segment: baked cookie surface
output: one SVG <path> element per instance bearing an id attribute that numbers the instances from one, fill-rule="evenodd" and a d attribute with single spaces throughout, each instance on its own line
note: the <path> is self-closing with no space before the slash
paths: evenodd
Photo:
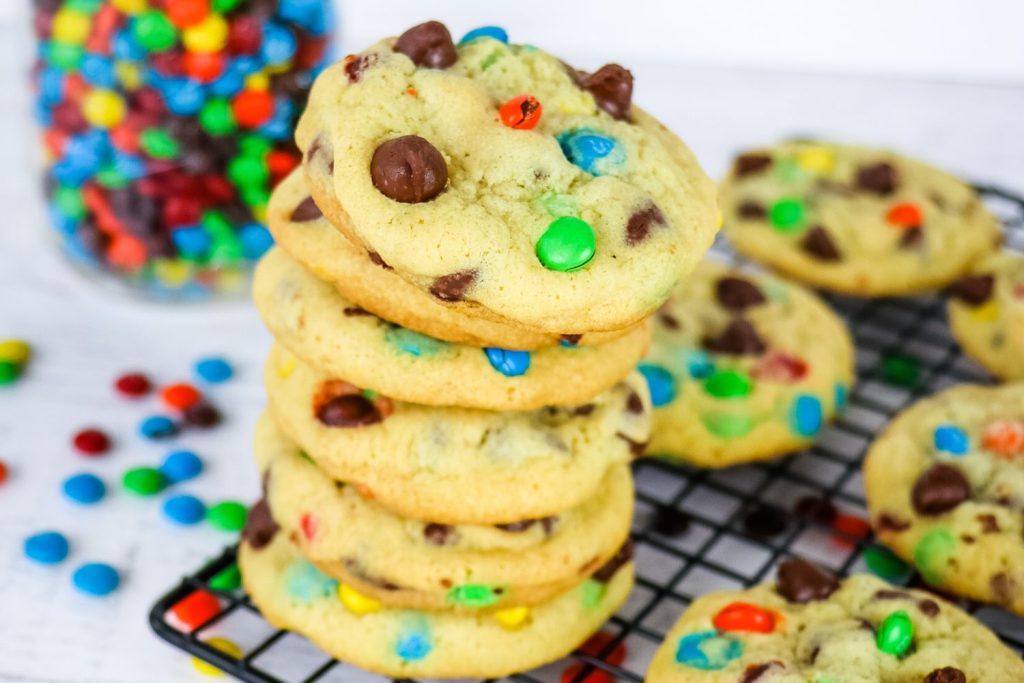
<path id="1" fill-rule="evenodd" d="M 946 172 L 889 151 L 820 142 L 785 142 L 773 147 L 751 150 L 737 157 L 719 192 L 726 233 L 738 251 L 807 284 L 856 296 L 900 296 L 943 287 L 964 274 L 973 263 L 998 247 L 1000 226 L 972 188 Z"/>
<path id="2" fill-rule="evenodd" d="M 854 375 L 854 350 L 844 323 L 820 299 L 802 287 L 771 276 L 750 274 L 707 260 L 691 276 L 677 286 L 654 318 L 654 339 L 646 358 L 638 367 L 649 383 L 654 409 L 654 424 L 648 454 L 678 459 L 703 467 L 722 467 L 776 456 L 807 446 L 843 406 Z"/>
<path id="3" fill-rule="evenodd" d="M 871 447 L 864 464 L 864 480 L 869 511 L 878 539 L 916 567 L 926 581 L 946 592 L 999 605 L 1024 615 L 1024 385 L 1015 384 L 998 387 L 958 386 L 921 400 L 897 416 Z"/>

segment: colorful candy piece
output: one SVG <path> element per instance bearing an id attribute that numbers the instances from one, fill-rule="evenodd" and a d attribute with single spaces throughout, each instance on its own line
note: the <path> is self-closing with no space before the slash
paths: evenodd
<path id="1" fill-rule="evenodd" d="M 417 620 L 411 627 L 400 635 L 394 647 L 395 654 L 401 659 L 408 662 L 421 661 L 429 655 L 433 648 L 428 627 L 425 621 Z"/>
<path id="2" fill-rule="evenodd" d="M 910 387 L 916 386 L 920 375 L 920 362 L 914 357 L 896 353 L 888 352 L 882 356 L 882 376 L 886 382 L 897 386 Z"/>
<path id="3" fill-rule="evenodd" d="M 1001 456 L 1014 456 L 1024 454 L 1024 423 L 1020 420 L 997 420 L 986 426 L 982 436 L 982 443 L 983 447 Z"/>
<path id="4" fill-rule="evenodd" d="M 160 471 L 150 467 L 135 467 L 126 471 L 122 477 L 122 485 L 125 490 L 140 496 L 148 497 L 160 492 L 167 486 L 167 481 Z"/>
<path id="5" fill-rule="evenodd" d="M 733 632 L 770 633 L 775 630 L 776 618 L 775 613 L 752 604 L 740 602 L 734 602 L 723 607 L 715 616 L 712 623 L 718 631 Z"/>
<path id="6" fill-rule="evenodd" d="M 207 514 L 208 521 L 215 527 L 224 531 L 233 532 L 241 531 L 244 526 L 248 512 L 246 506 L 236 501 L 225 501 L 216 504 L 208 509 Z"/>
<path id="7" fill-rule="evenodd" d="M 647 363 L 642 363 L 637 366 L 637 370 L 642 374 L 647 382 L 653 406 L 658 407 L 671 403 L 676 398 L 676 386 L 674 376 L 666 369 L 658 365 Z"/>
<path id="8" fill-rule="evenodd" d="M 527 372 L 530 366 L 531 358 L 530 352 L 510 350 L 492 347 L 488 347 L 483 350 L 491 366 L 500 373 L 508 377 L 522 376 Z"/>
<path id="9" fill-rule="evenodd" d="M 482 26 L 469 31 L 460 39 L 460 44 L 465 44 L 470 42 L 479 38 L 490 38 L 498 41 L 507 44 L 509 40 L 507 32 L 503 28 L 496 26 Z"/>
<path id="10" fill-rule="evenodd" d="M 119 394 L 132 398 L 136 398 L 144 396 L 148 394 L 152 387 L 150 380 L 144 375 L 140 373 L 127 373 L 117 378 L 115 382 L 115 388 Z"/>
<path id="11" fill-rule="evenodd" d="M 530 616 L 532 610 L 527 606 L 518 606 L 495 611 L 493 615 L 496 621 L 504 628 L 508 630 L 516 630 L 525 625 Z"/>
<path id="12" fill-rule="evenodd" d="M 382 606 L 379 600 L 364 595 L 345 583 L 339 583 L 337 589 L 338 597 L 344 606 L 353 614 L 362 615 L 379 611 Z"/>
<path id="13" fill-rule="evenodd" d="M 878 649 L 893 656 L 900 657 L 908 651 L 913 643 L 914 630 L 912 621 L 906 611 L 900 610 L 890 614 L 883 622 L 879 628 L 877 635 L 876 642 Z"/>
<path id="14" fill-rule="evenodd" d="M 803 437 L 812 437 L 820 431 L 824 421 L 824 415 L 821 403 L 817 397 L 803 393 L 795 398 L 791 414 L 791 426 L 794 432 Z"/>
<path id="15" fill-rule="evenodd" d="M 8 479 L 10 474 L 8 465 L 2 460 L 0 460 L 0 485 L 4 484 Z"/>
<path id="16" fill-rule="evenodd" d="M 110 439 L 103 431 L 96 428 L 87 428 L 76 433 L 73 438 L 72 442 L 75 449 L 79 452 L 85 455 L 95 456 L 104 454 L 110 449 L 111 443 Z"/>
<path id="17" fill-rule="evenodd" d="M 163 511 L 166 517 L 177 524 L 186 525 L 193 525 L 203 521 L 206 515 L 206 506 L 197 498 L 190 495 L 180 494 L 168 498 L 163 505 Z"/>
<path id="18" fill-rule="evenodd" d="M 499 117 L 505 126 L 512 128 L 528 130 L 535 128 L 539 122 L 543 112 L 543 108 L 540 102 L 533 95 L 522 95 L 513 98 L 502 104 L 499 110 Z"/>
<path id="19" fill-rule="evenodd" d="M 63 482 L 62 489 L 65 495 L 74 502 L 88 505 L 102 500 L 106 493 L 106 486 L 100 478 L 92 474 L 82 473 L 70 477 Z"/>
<path id="20" fill-rule="evenodd" d="M 36 533 L 25 540 L 23 548 L 25 556 L 31 560 L 41 564 L 56 564 L 62 562 L 67 556 L 69 552 L 69 544 L 67 538 L 61 533 L 54 531 Z"/>
<path id="21" fill-rule="evenodd" d="M 679 639 L 675 655 L 676 662 L 682 665 L 701 670 L 713 671 L 725 668 L 729 663 L 742 655 L 743 647 L 741 642 L 730 637 L 720 635 L 718 631 L 712 630 L 688 634 Z"/>
<path id="22" fill-rule="evenodd" d="M 449 602 L 461 607 L 474 608 L 488 607 L 498 602 L 502 591 L 490 586 L 479 584 L 463 584 L 452 588 L 449 592 L 448 597 Z"/>
<path id="23" fill-rule="evenodd" d="M 169 483 L 178 483 L 190 480 L 198 476 L 203 471 L 203 462 L 193 451 L 179 450 L 168 454 L 159 467 L 160 473 L 166 478 Z"/>
<path id="24" fill-rule="evenodd" d="M 288 594 L 297 600 L 308 603 L 328 598 L 336 592 L 339 584 L 336 580 L 324 574 L 312 564 L 304 560 L 298 560 L 288 565 L 283 578 Z"/>
<path id="25" fill-rule="evenodd" d="M 614 138 L 591 129 L 579 129 L 558 135 L 558 140 L 566 159 L 586 172 L 596 176 L 607 174 L 612 172 L 625 161 L 625 153 L 620 145 Z"/>
<path id="26" fill-rule="evenodd" d="M 925 580 L 934 585 L 941 585 L 945 568 L 956 546 L 956 541 L 952 533 L 947 529 L 939 527 L 929 530 L 918 542 L 914 548 L 912 553 L 914 564 Z"/>
<path id="27" fill-rule="evenodd" d="M 232 659 L 238 659 L 242 657 L 243 651 L 240 646 L 226 638 L 220 637 L 214 637 L 206 640 L 202 641 L 205 645 L 215 650 Z M 195 656 L 192 660 L 194 668 L 200 673 L 209 676 L 219 676 L 223 675 L 223 671 L 215 666 Z"/>
<path id="28" fill-rule="evenodd" d="M 879 546 L 872 546 L 864 551 L 862 558 L 868 569 L 873 573 L 883 579 L 892 582 L 901 582 L 909 576 L 911 569 L 906 563 L 886 548 Z"/>
<path id="29" fill-rule="evenodd" d="M 148 439 L 158 440 L 170 438 L 174 436 L 178 433 L 179 429 L 173 420 L 165 416 L 160 415 L 156 415 L 145 418 L 139 426 L 139 431 L 142 436 Z"/>
<path id="30" fill-rule="evenodd" d="M 704 389 L 711 396 L 722 399 L 738 399 L 749 395 L 753 389 L 753 383 L 744 373 L 734 370 L 718 370 L 704 381 Z"/>
<path id="31" fill-rule="evenodd" d="M 801 201 L 793 198 L 785 198 L 779 200 L 772 204 L 769 213 L 771 223 L 774 228 L 782 232 L 791 232 L 799 229 L 803 226 L 805 219 L 805 210 Z"/>
<path id="32" fill-rule="evenodd" d="M 205 590 L 196 590 L 171 607 L 170 613 L 191 631 L 196 629 L 209 621 L 221 611 L 221 603 L 217 597 Z"/>
<path id="33" fill-rule="evenodd" d="M 80 591 L 91 596 L 102 597 L 108 595 L 116 590 L 120 584 L 120 576 L 116 569 L 106 563 L 87 563 L 76 569 L 72 576 L 72 583 Z"/>
<path id="34" fill-rule="evenodd" d="M 168 407 L 183 411 L 201 402 L 203 398 L 202 394 L 194 387 L 190 385 L 182 383 L 167 386 L 160 390 L 160 395 L 161 399 Z"/>
<path id="35" fill-rule="evenodd" d="M 537 242 L 536 247 L 536 255 L 544 267 L 558 272 L 570 272 L 583 267 L 592 260 L 596 252 L 596 238 L 592 227 L 581 219 L 569 216 L 562 216 L 553 221 Z"/>
<path id="36" fill-rule="evenodd" d="M 239 570 L 237 564 L 232 564 L 227 567 L 216 574 L 209 580 L 208 585 L 213 589 L 225 592 L 229 592 L 238 589 L 241 585 L 241 575 Z"/>
<path id="37" fill-rule="evenodd" d="M 893 206 L 886 212 L 886 219 L 888 223 L 894 226 L 904 228 L 917 228 L 921 226 L 923 222 L 923 217 L 921 209 L 917 204 L 910 202 L 904 202 Z"/>
<path id="38" fill-rule="evenodd" d="M 933 443 L 936 450 L 958 456 L 966 454 L 970 448 L 970 443 L 969 438 L 964 430 L 954 425 L 944 424 L 935 428 L 933 435 Z"/>

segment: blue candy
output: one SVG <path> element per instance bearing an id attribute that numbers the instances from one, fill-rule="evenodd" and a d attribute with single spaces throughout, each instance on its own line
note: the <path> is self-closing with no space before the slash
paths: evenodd
<path id="1" fill-rule="evenodd" d="M 206 254 L 212 244 L 212 238 L 201 225 L 194 225 L 177 228 L 172 233 L 172 239 L 179 252 L 186 257 L 199 258 Z"/>
<path id="2" fill-rule="evenodd" d="M 136 42 L 132 34 L 131 25 L 119 31 L 113 36 L 112 45 L 114 57 L 119 60 L 128 61 L 139 61 L 146 57 L 146 52 L 144 48 Z"/>
<path id="3" fill-rule="evenodd" d="M 390 344 L 396 347 L 400 352 L 417 357 L 423 357 L 435 355 L 447 346 L 446 342 L 415 331 L 400 327 L 389 327 L 385 333 L 385 340 Z"/>
<path id="4" fill-rule="evenodd" d="M 653 406 L 658 407 L 668 404 L 676 397 L 675 379 L 669 371 L 658 365 L 641 363 L 637 368 L 647 382 L 651 397 Z"/>
<path id="5" fill-rule="evenodd" d="M 312 564 L 304 560 L 297 560 L 288 566 L 284 573 L 284 580 L 287 592 L 292 598 L 304 602 L 311 602 L 315 600 L 331 597 L 337 589 L 338 582 L 320 571 Z"/>
<path id="6" fill-rule="evenodd" d="M 272 247 L 274 243 L 273 236 L 266 227 L 258 223 L 252 223 L 242 226 L 239 231 L 238 236 L 241 243 L 244 256 L 248 259 L 255 260 L 259 258 L 268 250 Z"/>
<path id="7" fill-rule="evenodd" d="M 169 498 L 163 503 L 163 512 L 170 520 L 182 525 L 194 525 L 204 520 L 206 516 L 206 506 L 196 497 L 180 493 Z"/>
<path id="8" fill-rule="evenodd" d="M 941 452 L 946 452 L 956 456 L 965 455 L 969 450 L 970 445 L 968 435 L 961 429 L 953 425 L 944 424 L 939 426 L 934 430 L 933 439 L 935 449 Z"/>
<path id="9" fill-rule="evenodd" d="M 425 658 L 429 654 L 432 649 L 429 633 L 425 631 L 425 624 L 422 626 L 423 630 L 418 629 L 401 636 L 395 645 L 395 652 L 398 657 L 404 661 L 419 661 Z"/>
<path id="10" fill-rule="evenodd" d="M 834 397 L 835 409 L 838 411 L 845 407 L 848 399 L 848 388 L 843 382 L 836 382 L 834 390 Z"/>
<path id="11" fill-rule="evenodd" d="M 206 99 L 203 86 L 194 80 L 187 78 L 168 78 L 159 83 L 159 88 L 164 97 L 167 108 L 171 113 L 182 116 L 189 116 L 197 114 L 202 108 Z"/>
<path id="12" fill-rule="evenodd" d="M 63 98 L 65 73 L 53 67 L 48 67 L 41 72 L 39 76 L 39 87 L 42 103 L 51 105 L 59 103 Z"/>
<path id="13" fill-rule="evenodd" d="M 332 14 L 326 11 L 326 4 L 321 0 L 281 0 L 278 10 L 278 14 L 281 18 L 301 26 L 314 35 L 323 35 L 331 26 Z"/>
<path id="14" fill-rule="evenodd" d="M 48 212 L 51 224 L 61 233 L 66 236 L 72 236 L 78 228 L 78 221 L 74 218 L 62 212 L 55 203 L 51 203 L 48 207 Z"/>
<path id="15" fill-rule="evenodd" d="M 711 630 L 686 635 L 679 639 L 675 656 L 676 661 L 680 664 L 702 670 L 720 670 L 724 668 L 732 661 L 740 657 L 743 652 L 743 646 L 739 641 L 729 637 L 720 635 L 717 631 Z"/>
<path id="16" fill-rule="evenodd" d="M 263 29 L 263 40 L 260 55 L 267 65 L 279 65 L 287 63 L 295 54 L 297 47 L 297 42 L 292 31 L 278 23 L 270 21 L 265 23 Z"/>
<path id="17" fill-rule="evenodd" d="M 94 474 L 82 473 L 73 476 L 65 480 L 62 487 L 65 495 L 74 502 L 82 504 L 92 504 L 98 502 L 105 496 L 106 488 L 102 480 Z"/>
<path id="18" fill-rule="evenodd" d="M 520 376 L 526 373 L 529 369 L 531 360 L 530 353 L 526 351 L 521 351 L 509 350 L 493 347 L 489 347 L 484 349 L 487 358 L 493 368 L 506 376 L 511 377 Z"/>
<path id="19" fill-rule="evenodd" d="M 496 26 L 483 26 L 471 30 L 464 35 L 459 42 L 463 44 L 467 43 L 476 39 L 485 37 L 494 39 L 500 42 L 508 44 L 509 40 L 507 32 L 503 28 Z"/>
<path id="20" fill-rule="evenodd" d="M 688 353 L 686 361 L 687 365 L 687 370 L 691 377 L 695 379 L 705 379 L 714 373 L 715 367 L 713 359 L 703 350 L 695 350 Z"/>
<path id="21" fill-rule="evenodd" d="M 557 139 L 566 158 L 572 163 L 588 173 L 599 176 L 610 172 L 624 161 L 625 153 L 615 139 L 590 129 L 581 129 L 560 134 Z"/>
<path id="22" fill-rule="evenodd" d="M 791 426 L 794 432 L 801 436 L 808 437 L 813 436 L 819 432 L 823 423 L 823 412 L 821 402 L 815 397 L 811 395 L 799 395 L 794 402 L 791 414 Z"/>
<path id="23" fill-rule="evenodd" d="M 146 175 L 146 169 L 144 160 L 140 157 L 119 152 L 115 152 L 113 156 L 113 165 L 115 170 L 120 174 L 129 179 L 134 180 L 142 177 Z"/>
<path id="24" fill-rule="evenodd" d="M 195 371 L 199 378 L 206 382 L 214 384 L 222 383 L 230 379 L 234 373 L 232 366 L 223 358 L 219 357 L 208 357 L 198 361 L 195 366 Z"/>
<path id="25" fill-rule="evenodd" d="M 77 568 L 72 577 L 73 585 L 81 591 L 87 594 L 100 597 L 105 596 L 116 590 L 120 582 L 120 577 L 117 571 L 109 565 L 102 563 L 89 563 Z"/>
<path id="26" fill-rule="evenodd" d="M 27 538 L 24 543 L 24 555 L 33 561 L 43 564 L 55 564 L 61 562 L 67 557 L 69 550 L 69 544 L 65 536 L 55 531 L 48 531 L 35 534 Z"/>
<path id="27" fill-rule="evenodd" d="M 228 66 L 220 76 L 209 84 L 208 87 L 210 94 L 216 97 L 231 97 L 243 90 L 245 74 L 234 64 Z"/>
<path id="28" fill-rule="evenodd" d="M 178 427 L 173 420 L 165 416 L 156 415 L 145 418 L 140 424 L 139 431 L 142 436 L 148 439 L 158 440 L 173 437 L 178 433 Z"/>
<path id="29" fill-rule="evenodd" d="M 192 479 L 198 476 L 203 470 L 203 462 L 194 452 L 183 450 L 171 452 L 157 469 L 172 483 L 178 483 Z"/>
<path id="30" fill-rule="evenodd" d="M 80 71 L 85 80 L 95 87 L 101 88 L 112 89 L 117 86 L 114 64 L 111 59 L 100 54 L 88 53 L 83 58 L 80 65 Z"/>

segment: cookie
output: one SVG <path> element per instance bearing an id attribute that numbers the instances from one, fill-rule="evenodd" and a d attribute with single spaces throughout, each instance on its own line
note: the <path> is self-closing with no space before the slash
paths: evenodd
<path id="1" fill-rule="evenodd" d="M 524 519 L 503 525 L 451 525 L 400 518 L 372 499 L 363 496 L 356 487 L 328 478 L 265 418 L 259 422 L 255 442 L 256 458 L 264 477 L 265 502 L 277 523 L 304 556 L 323 572 L 387 606 L 432 609 L 494 610 L 547 602 L 606 566 L 628 539 L 633 501 L 630 467 L 623 463 L 610 468 L 595 494 L 579 506 L 542 519 Z"/>
<path id="2" fill-rule="evenodd" d="M 311 369 L 276 345 L 267 360 L 265 378 L 270 410 L 284 435 L 303 449 L 329 477 L 359 485 L 395 514 L 425 521 L 449 524 L 513 523 L 530 518 L 542 518 L 578 506 L 595 494 L 610 467 L 628 461 L 642 450 L 650 431 L 650 402 L 643 379 L 635 373 L 594 399 L 575 407 L 543 408 L 534 411 L 496 412 L 462 408 L 440 408 L 396 401 L 380 395 L 370 397 L 349 383 Z"/>
<path id="3" fill-rule="evenodd" d="M 986 210 L 976 192 L 962 181 L 936 168 L 889 151 L 820 142 L 786 142 L 776 146 L 748 151 L 737 158 L 719 190 L 726 234 L 739 252 L 808 284 L 856 296 L 903 296 L 943 287 L 964 274 L 973 263 L 995 249 L 1001 236 L 998 220 Z"/>
<path id="4" fill-rule="evenodd" d="M 332 224 L 419 289 L 466 313 L 558 335 L 617 330 L 632 326 L 658 307 L 677 280 L 689 273 L 709 247 L 716 231 L 715 190 L 686 146 L 659 122 L 631 104 L 632 75 L 619 65 L 607 65 L 591 75 L 578 73 L 541 49 L 482 38 L 453 46 L 444 26 L 433 21 L 381 42 L 324 71 L 317 80 L 296 135 L 311 193 Z M 445 59 L 430 62 L 418 53 L 429 42 L 430 50 L 445 49 Z"/>
<path id="5" fill-rule="evenodd" d="M 431 405 L 454 405 L 492 410 L 527 410 L 549 405 L 577 405 L 612 386 L 632 369 L 645 351 L 651 334 L 645 323 L 619 339 L 596 347 L 552 346 L 530 352 L 492 347 L 482 348 L 450 343 L 396 325 L 374 315 L 343 298 L 334 288 L 312 276 L 281 250 L 274 249 L 261 260 L 253 280 L 253 298 L 266 326 L 278 341 L 306 363 L 366 388 L 405 401 Z"/>
<path id="6" fill-rule="evenodd" d="M 769 276 L 749 274 L 707 260 L 688 278 L 678 285 L 654 319 L 654 338 L 649 353 L 638 369 L 646 376 L 655 409 L 649 454 L 675 458 L 703 467 L 720 467 L 769 458 L 796 450 L 810 444 L 843 406 L 854 375 L 854 348 L 844 324 L 821 300 L 800 286 Z"/>
<path id="7" fill-rule="evenodd" d="M 864 464 L 864 480 L 869 511 L 878 538 L 915 567 L 929 583 L 950 593 L 1000 605 L 1024 615 L 1024 414 L 1024 384 L 999 387 L 958 386 L 919 401 L 896 417 L 871 446 Z"/>
<path id="8" fill-rule="evenodd" d="M 789 560 L 780 564 L 777 581 L 740 591 L 716 592 L 701 597 L 689 606 L 656 653 L 646 677 L 647 683 L 983 683 L 1013 683 L 1024 680 L 1024 662 L 989 630 L 965 612 L 925 591 L 897 588 L 869 575 L 857 575 L 841 580 L 802 560 Z"/>
<path id="9" fill-rule="evenodd" d="M 427 611 L 389 608 L 336 582 L 300 556 L 285 534 L 277 533 L 272 517 L 257 515 L 257 526 L 251 520 L 239 549 L 239 566 L 248 596 L 272 625 L 303 635 L 328 654 L 340 660 L 389 677 L 496 678 L 542 665 L 567 655 L 596 631 L 626 599 L 633 585 L 633 562 L 628 562 L 599 580 L 590 578 L 545 603 L 530 607 L 514 607 L 488 614 L 467 614 L 451 611 Z"/>
<path id="10" fill-rule="evenodd" d="M 949 320 L 953 335 L 967 353 L 995 375 L 1005 380 L 1024 380 L 1024 255 L 1014 252 L 1004 251 L 993 255 L 976 264 L 970 273 L 950 286 Z"/>
<path id="11" fill-rule="evenodd" d="M 406 281 L 372 253 L 348 240 L 327 221 L 306 189 L 302 169 L 297 169 L 276 187 L 268 206 L 268 225 L 278 245 L 318 278 L 329 283 L 354 304 L 396 324 L 447 341 L 481 347 L 492 346 L 522 350 L 531 350 L 562 344 L 590 346 L 613 340 L 631 331 L 632 327 L 610 332 L 588 332 L 582 335 L 539 332 L 505 322 L 467 315 Z"/>

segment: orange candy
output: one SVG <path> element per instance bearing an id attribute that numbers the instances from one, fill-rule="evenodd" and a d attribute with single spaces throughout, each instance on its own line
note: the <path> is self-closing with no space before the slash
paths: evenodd
<path id="1" fill-rule="evenodd" d="M 982 439 L 983 447 L 1002 456 L 1011 456 L 1024 454 L 1024 422 L 1016 420 L 998 420 L 991 423 L 985 428 Z"/>
<path id="2" fill-rule="evenodd" d="M 541 118 L 543 109 L 541 103 L 531 95 L 524 95 L 510 99 L 499 108 L 499 115 L 503 124 L 509 127 L 519 129 L 531 129 L 535 127 Z"/>
<path id="3" fill-rule="evenodd" d="M 272 150 L 266 154 L 266 165 L 273 179 L 278 180 L 289 174 L 292 170 L 298 166 L 300 158 L 293 154 L 286 151 L 278 150 Z"/>
<path id="4" fill-rule="evenodd" d="M 773 612 L 745 602 L 735 602 L 727 605 L 718 612 L 713 619 L 713 624 L 716 629 L 727 632 L 743 632 L 770 633 L 775 629 L 776 621 L 776 616 Z"/>
<path id="5" fill-rule="evenodd" d="M 300 527 L 307 540 L 312 540 L 316 532 L 316 520 L 310 513 L 304 513 L 300 519 Z"/>
<path id="6" fill-rule="evenodd" d="M 175 26 L 182 28 L 193 26 L 202 22 L 209 13 L 210 9 L 209 4 L 209 0 L 174 0 L 165 4 L 168 17 Z"/>
<path id="7" fill-rule="evenodd" d="M 219 600 L 212 594 L 204 590 L 196 590 L 171 608 L 171 613 L 180 621 L 192 630 L 202 625 L 218 614 L 221 608 Z"/>
<path id="8" fill-rule="evenodd" d="M 202 400 L 202 394 L 195 388 L 188 384 L 181 383 L 167 386 L 162 389 L 160 393 L 161 398 L 165 404 L 172 408 L 180 410 L 185 410 L 201 402 Z"/>
<path id="9" fill-rule="evenodd" d="M 851 515 L 844 514 L 840 514 L 836 516 L 831 525 L 833 529 L 839 533 L 832 539 L 836 544 L 846 548 L 851 548 L 856 546 L 855 539 L 862 539 L 866 538 L 870 535 L 871 531 L 869 523 L 862 518 Z"/>
<path id="10" fill-rule="evenodd" d="M 215 80 L 222 74 L 224 66 L 223 56 L 219 53 L 204 53 L 188 52 L 184 55 L 183 62 L 185 73 L 192 78 L 203 83 L 209 83 Z"/>
<path id="11" fill-rule="evenodd" d="M 244 127 L 255 128 L 267 122 L 273 114 L 274 106 L 273 96 L 268 91 L 244 90 L 236 96 L 232 102 L 232 111 L 238 124 Z"/>
<path id="12" fill-rule="evenodd" d="M 917 228 L 922 224 L 923 218 L 922 213 L 917 204 L 908 202 L 894 205 L 889 210 L 886 215 L 886 220 L 892 225 L 905 228 Z"/>

